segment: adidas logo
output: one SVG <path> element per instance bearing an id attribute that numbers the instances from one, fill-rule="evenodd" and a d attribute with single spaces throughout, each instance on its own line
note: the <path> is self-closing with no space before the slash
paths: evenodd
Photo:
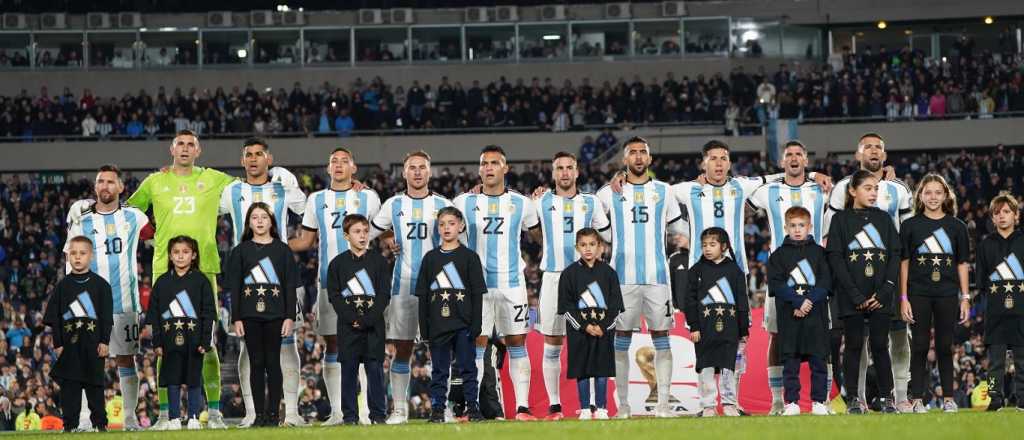
<path id="1" fill-rule="evenodd" d="M 557 210 L 553 205 L 550 209 L 549 207 L 549 211 L 557 211 Z"/>

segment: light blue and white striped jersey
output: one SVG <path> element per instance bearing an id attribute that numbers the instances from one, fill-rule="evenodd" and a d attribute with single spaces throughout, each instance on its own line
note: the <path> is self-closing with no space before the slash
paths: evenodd
<path id="1" fill-rule="evenodd" d="M 666 251 L 666 236 L 668 232 L 685 233 L 680 209 L 673 196 L 671 187 L 667 183 L 652 179 L 641 185 L 625 183 L 621 193 L 614 193 L 610 186 L 606 185 L 598 191 L 597 196 L 608 215 L 611 224 L 612 246 L 611 265 L 618 275 L 621 285 L 666 285 L 670 282 Z"/>
<path id="2" fill-rule="evenodd" d="M 305 229 L 318 232 L 318 251 L 319 265 L 318 276 L 319 288 L 326 289 L 327 273 L 331 260 L 348 249 L 348 243 L 345 239 L 342 226 L 345 216 L 352 214 L 360 214 L 370 219 L 375 218 L 380 209 L 380 201 L 376 192 L 372 189 L 337 191 L 328 188 L 312 193 L 307 199 L 302 225 Z"/>
<path id="3" fill-rule="evenodd" d="M 227 186 L 222 192 L 219 213 L 229 215 L 231 219 L 233 230 L 232 246 L 237 246 L 241 241 L 245 223 L 245 216 L 250 206 L 256 202 L 262 202 L 269 205 L 274 215 L 281 240 L 287 242 L 288 210 L 300 215 L 304 212 L 306 205 L 306 196 L 297 185 L 287 185 L 283 182 L 271 182 L 261 185 L 252 185 L 242 181 L 235 181 Z"/>
<path id="4" fill-rule="evenodd" d="M 891 217 L 898 232 L 903 221 L 913 216 L 912 207 L 913 193 L 907 185 L 900 180 L 880 180 L 878 188 L 878 193 L 875 206 L 884 211 Z M 847 189 L 852 176 L 847 176 L 834 185 L 829 198 L 829 207 L 830 211 L 827 215 L 826 224 L 830 222 L 833 211 L 840 211 L 844 209 L 847 198 Z M 826 234 L 829 229 L 825 229 Z"/>
<path id="5" fill-rule="evenodd" d="M 827 230 L 824 229 L 827 195 L 815 181 L 807 180 L 799 186 L 788 185 L 782 178 L 773 180 L 756 189 L 748 200 L 756 208 L 765 210 L 768 217 L 771 236 L 770 245 L 770 252 L 774 252 L 783 242 L 786 236 L 785 227 L 785 214 L 788 209 L 795 206 L 805 207 L 811 214 L 811 233 L 818 244 L 822 244 Z"/>
<path id="6" fill-rule="evenodd" d="M 132 207 L 122 207 L 110 213 L 102 214 L 95 211 L 91 203 L 79 201 L 70 209 L 81 209 L 81 218 L 76 222 L 72 222 L 72 215 L 68 216 L 69 229 L 67 237 L 84 236 L 93 241 L 93 257 L 90 268 L 106 280 L 111 285 L 113 313 L 141 313 L 137 268 L 137 253 L 139 232 L 150 221 L 144 212 Z M 70 273 L 70 265 L 66 265 L 66 273 Z M 68 240 L 63 251 L 68 252 Z"/>
<path id="7" fill-rule="evenodd" d="M 730 246 L 734 253 L 736 262 L 745 274 L 749 271 L 747 264 L 744 235 L 744 227 L 745 223 L 744 206 L 755 190 L 766 182 L 766 177 L 730 177 L 723 185 L 701 184 L 693 181 L 679 183 L 672 187 L 678 202 L 686 208 L 688 216 L 691 251 L 689 255 L 688 267 L 693 267 L 701 257 L 700 246 L 700 236 L 703 231 L 712 227 L 721 227 L 729 234 Z M 777 174 L 768 178 L 777 178 Z"/>
<path id="8" fill-rule="evenodd" d="M 440 245 L 441 241 L 436 224 L 437 214 L 442 208 L 453 206 L 451 201 L 433 192 L 422 198 L 413 198 L 404 193 L 393 196 L 385 201 L 377 215 L 371 221 L 370 240 L 374 239 L 387 230 L 394 230 L 396 242 L 401 250 L 397 257 L 393 273 L 390 292 L 392 296 L 413 296 L 421 262 L 426 253 Z"/>
<path id="9" fill-rule="evenodd" d="M 502 289 L 517 288 L 526 284 L 523 272 L 526 266 L 521 255 L 522 233 L 539 226 L 539 221 L 530 199 L 514 191 L 508 191 L 498 196 L 491 196 L 484 194 L 461 194 L 453 200 L 454 206 L 463 212 L 466 222 L 465 241 L 468 248 L 480 255 L 486 286 L 491 289 Z"/>
<path id="10" fill-rule="evenodd" d="M 595 195 L 580 193 L 573 197 L 558 196 L 552 191 L 548 191 L 538 199 L 533 200 L 533 204 L 541 223 L 543 235 L 543 248 L 540 269 L 546 272 L 560 272 L 580 258 L 575 247 L 576 233 L 581 229 L 590 227 L 602 232 L 610 227 L 608 217 L 601 203 Z"/>

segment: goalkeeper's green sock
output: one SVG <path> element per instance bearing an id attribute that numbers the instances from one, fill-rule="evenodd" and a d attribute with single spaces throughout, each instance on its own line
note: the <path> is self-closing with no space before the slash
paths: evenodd
<path id="1" fill-rule="evenodd" d="M 216 349 L 212 349 L 205 353 L 203 361 L 203 369 L 204 389 L 206 393 L 208 408 L 211 414 L 220 414 L 220 406 L 221 386 L 220 363 L 219 357 Z"/>

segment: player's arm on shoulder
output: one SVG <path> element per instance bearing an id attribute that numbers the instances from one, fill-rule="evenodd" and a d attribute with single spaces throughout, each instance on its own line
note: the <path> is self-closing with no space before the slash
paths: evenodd
<path id="1" fill-rule="evenodd" d="M 384 234 L 393 228 L 392 220 L 389 214 L 392 209 L 392 204 L 396 203 L 395 196 L 385 201 L 375 216 L 370 218 L 370 222 L 369 239 L 372 240 Z"/>
<path id="2" fill-rule="evenodd" d="M 140 184 L 134 193 L 127 199 L 126 203 L 144 212 L 150 208 L 152 201 L 152 186 L 154 185 L 153 180 L 157 178 L 158 173 L 153 173 L 146 177 Z"/>

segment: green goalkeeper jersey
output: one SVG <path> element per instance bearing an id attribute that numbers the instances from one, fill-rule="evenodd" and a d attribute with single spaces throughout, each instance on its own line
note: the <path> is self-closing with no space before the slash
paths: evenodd
<path id="1" fill-rule="evenodd" d="M 155 219 L 155 246 L 152 271 L 154 281 L 161 274 L 167 272 L 168 262 L 168 240 L 179 235 L 186 235 L 196 240 L 199 246 L 200 270 L 205 273 L 220 273 L 220 263 L 216 234 L 221 193 L 236 178 L 212 168 L 193 167 L 192 174 L 188 176 L 180 176 L 170 171 L 153 173 L 144 180 L 136 191 L 128 200 L 128 204 L 144 211 L 152 206 Z"/>

